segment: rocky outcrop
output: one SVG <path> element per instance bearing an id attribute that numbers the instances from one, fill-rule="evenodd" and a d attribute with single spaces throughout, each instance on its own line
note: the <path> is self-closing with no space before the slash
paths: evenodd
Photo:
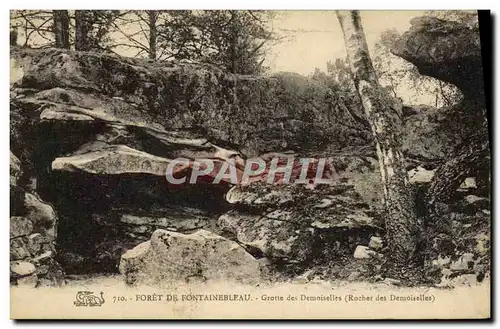
<path id="1" fill-rule="evenodd" d="M 12 283 L 34 287 L 42 285 L 59 285 L 64 282 L 63 271 L 55 259 L 56 254 L 55 245 L 57 222 L 57 217 L 51 205 L 44 202 L 36 195 L 26 192 L 24 188 L 18 185 L 18 177 L 21 172 L 21 163 L 11 152 L 10 181 L 10 278 Z"/>
<path id="2" fill-rule="evenodd" d="M 454 21 L 431 17 L 421 17 L 413 19 L 411 27 L 394 46 L 392 53 L 413 63 L 420 73 L 454 85 L 462 92 L 463 98 L 453 106 L 433 111 L 436 125 L 435 131 L 441 130 L 447 134 L 441 136 L 449 146 L 443 150 L 441 165 L 428 168 L 417 168 L 411 172 L 410 181 L 424 187 L 427 195 L 425 208 L 429 209 L 426 235 L 429 241 L 426 258 L 432 260 L 431 268 L 437 274 L 442 286 L 454 285 L 465 280 L 469 282 L 481 282 L 489 271 L 490 259 L 488 253 L 491 216 L 489 201 L 491 188 L 490 177 L 490 161 L 489 140 L 479 28 L 476 15 L 472 14 L 469 21 Z"/>
<path id="3" fill-rule="evenodd" d="M 129 173 L 141 173 L 159 176 L 165 176 L 167 167 L 169 163 L 168 159 L 153 156 L 147 153 L 135 150 L 126 146 L 118 145 L 92 152 L 65 157 L 56 158 L 52 163 L 52 170 L 71 171 L 81 171 L 93 174 L 110 175 Z"/>
<path id="4" fill-rule="evenodd" d="M 247 186 L 235 186 L 227 194 L 227 200 L 236 206 L 235 209 L 221 216 L 218 221 L 219 228 L 230 233 L 251 252 L 274 260 L 304 264 L 319 262 L 323 263 L 352 254 L 356 245 L 369 242 L 371 236 L 382 232 L 377 212 L 361 199 L 351 184 L 319 185 L 313 190 L 307 188 L 303 185 L 287 185 L 273 186 L 260 183 L 255 183 Z"/>
<path id="5" fill-rule="evenodd" d="M 238 244 L 205 230 L 199 230 L 189 235 L 163 230 L 158 230 L 153 233 L 150 240 L 139 245 L 125 253 L 121 258 L 120 271 L 125 277 L 126 282 L 130 284 L 158 284 L 176 282 L 198 282 L 217 281 L 247 283 L 257 283 L 260 276 L 259 263 Z"/>
<path id="6" fill-rule="evenodd" d="M 210 65 L 169 62 L 158 62 L 113 56 L 107 54 L 71 52 L 55 49 L 41 51 L 13 50 L 11 54 L 17 63 L 21 63 L 27 68 L 19 71 L 22 78 L 16 77 L 17 83 L 23 90 L 18 89 L 13 97 L 23 107 L 43 107 L 39 114 L 43 120 L 76 121 L 82 124 L 98 124 L 101 120 L 123 125 L 131 124 L 147 128 L 169 130 L 196 126 L 202 128 L 207 138 L 221 146 L 236 145 L 248 156 L 254 156 L 264 152 L 296 147 L 304 140 L 300 133 L 306 128 L 323 133 L 328 133 L 322 129 L 313 129 L 325 123 L 328 104 L 320 99 L 327 92 L 322 86 L 304 78 L 300 82 L 281 74 L 271 78 L 229 75 Z M 311 119 L 303 120 L 304 113 L 309 113 Z M 317 137 L 325 139 L 326 135 Z"/>
<path id="7" fill-rule="evenodd" d="M 324 100 L 325 87 L 298 75 L 280 74 L 272 78 L 231 75 L 207 64 L 164 63 L 113 56 L 108 54 L 74 52 L 57 49 L 37 50 L 11 49 L 13 71 L 11 91 L 11 149 L 23 165 L 22 175 L 13 168 L 13 173 L 29 191 L 41 196 L 55 208 L 59 220 L 57 229 L 58 260 L 69 273 L 117 271 L 120 254 L 147 240 L 155 229 L 173 229 L 189 234 L 195 227 L 218 231 L 214 222 L 232 206 L 223 199 L 230 186 L 227 181 L 212 186 L 213 174 L 201 178 L 197 184 L 171 185 L 165 179 L 165 167 L 176 157 L 214 159 L 216 170 L 230 158 L 256 155 L 262 152 L 293 148 L 300 150 L 319 139 L 328 138 L 327 104 Z M 305 130 L 321 132 L 322 136 L 304 136 Z M 192 164 L 183 168 L 181 174 L 189 174 Z M 16 228 L 29 227 L 16 220 Z M 362 142 L 357 136 L 350 141 Z M 47 213 L 39 213 L 42 219 Z"/>
<path id="8" fill-rule="evenodd" d="M 466 278 L 469 283 L 481 282 L 489 272 L 491 267 L 490 253 L 491 249 L 491 222 L 490 203 L 488 199 L 471 194 L 477 191 L 476 187 L 471 187 L 457 194 L 455 202 L 444 217 L 438 222 L 438 226 L 441 230 L 441 234 L 433 240 L 433 245 L 430 252 L 433 268 L 439 274 L 438 281 L 441 286 L 454 286 L 461 283 L 459 278 Z"/>
<path id="9" fill-rule="evenodd" d="M 484 88 L 481 59 L 481 47 L 477 15 L 475 24 L 466 24 L 455 21 L 449 21 L 433 17 L 424 16 L 411 19 L 411 27 L 400 39 L 392 49 L 392 53 L 416 65 L 420 73 L 455 85 L 460 88 L 467 97 L 476 98 L 484 98 Z"/>
<path id="10" fill-rule="evenodd" d="M 414 137 L 409 140 L 410 144 L 416 142 L 413 147 L 418 150 L 423 143 L 418 143 L 419 138 L 431 137 L 435 146 L 430 148 L 441 153 L 440 160 L 459 156 L 468 145 L 479 139 L 479 144 L 471 146 L 479 151 L 486 151 L 488 142 L 488 125 L 486 121 L 486 110 L 480 37 L 477 15 L 471 14 L 467 21 L 458 21 L 446 20 L 427 16 L 415 18 L 411 21 L 412 26 L 395 44 L 391 50 L 393 54 L 399 56 L 415 65 L 421 74 L 429 76 L 454 85 L 462 92 L 463 98 L 451 107 L 432 110 L 423 108 L 428 124 L 419 117 L 423 115 L 410 115 L 407 121 L 417 121 L 411 124 Z M 424 150 L 424 154 L 430 154 L 429 150 Z"/>
<path id="11" fill-rule="evenodd" d="M 11 212 L 12 279 L 32 283 L 33 273 L 43 278 L 44 261 L 57 259 L 68 273 L 118 272 L 119 265 L 129 281 L 136 281 L 134 272 L 142 280 L 147 277 L 213 279 L 239 275 L 227 266 L 234 261 L 244 280 L 256 278 L 255 261 L 239 244 L 255 257 L 307 267 L 313 264 L 352 259 L 357 246 L 367 246 L 371 238 L 382 235 L 382 222 L 374 205 L 380 197 L 380 182 L 374 157 L 350 154 L 360 146 L 369 143 L 369 131 L 339 127 L 349 119 L 330 118 L 332 103 L 325 96 L 332 91 L 317 82 L 295 74 L 278 74 L 272 77 L 233 76 L 209 65 L 153 61 L 118 57 L 108 54 L 75 52 L 57 49 L 37 50 L 14 50 L 12 55 L 15 68 L 11 88 L 11 185 L 13 205 Z M 333 158 L 335 169 L 343 172 L 337 183 L 329 186 L 273 185 L 263 183 L 266 173 L 247 186 L 235 186 L 226 180 L 212 185 L 213 173 L 205 175 L 194 184 L 168 184 L 164 171 L 174 158 L 209 158 L 215 161 L 216 170 L 233 158 L 243 163 L 246 157 L 290 150 L 301 156 L 319 156 L 326 149 L 335 151 L 347 145 L 346 155 Z M 408 152 L 416 150 L 415 158 L 436 159 L 445 152 L 428 142 L 439 139 L 431 130 L 429 140 L 415 139 L 408 142 Z M 187 253 L 190 247 L 187 270 L 167 267 L 169 260 L 183 265 L 180 255 Z M 188 175 L 194 163 L 181 168 L 179 174 Z M 430 147 L 416 148 L 417 143 L 427 143 Z M 418 125 L 419 116 L 409 121 Z M 173 246 L 167 249 L 163 240 Z"/>
<path id="12" fill-rule="evenodd" d="M 463 141 L 463 133 L 460 129 L 454 128 L 452 120 L 456 123 L 456 119 L 452 115 L 453 109 L 444 108 L 436 108 L 428 106 L 420 106 L 418 112 L 405 116 L 405 135 L 402 146 L 406 156 L 411 161 L 417 161 L 415 163 L 434 168 L 451 152 Z"/>
<path id="13" fill-rule="evenodd" d="M 431 212 L 437 212 L 436 203 L 448 203 L 461 182 L 468 176 L 474 176 L 485 194 L 489 188 L 490 153 L 486 103 L 484 88 L 483 73 L 479 27 L 476 14 L 465 15 L 460 21 L 449 20 L 432 17 L 421 17 L 411 20 L 412 27 L 406 32 L 401 37 L 392 48 L 393 53 L 413 63 L 422 74 L 429 76 L 454 85 L 459 88 L 463 95 L 462 99 L 451 107 L 439 109 L 442 119 L 436 121 L 437 125 L 435 131 L 441 130 L 447 132 L 448 148 L 443 150 L 445 163 L 440 166 L 430 187 L 430 193 L 432 197 L 429 201 Z"/>

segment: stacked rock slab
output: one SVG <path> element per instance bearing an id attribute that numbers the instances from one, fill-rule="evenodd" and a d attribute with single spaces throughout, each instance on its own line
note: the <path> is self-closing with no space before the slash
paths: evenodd
<path id="1" fill-rule="evenodd" d="M 318 185 L 312 190 L 303 185 L 272 185 L 261 182 L 243 186 L 235 186 L 227 194 L 227 201 L 236 207 L 220 217 L 217 223 L 221 229 L 233 234 L 235 239 L 252 251 L 278 261 L 285 261 L 302 264 L 319 263 L 351 257 L 357 245 L 368 244 L 371 236 L 382 232 L 377 213 L 366 204 L 350 184 Z"/>
<path id="2" fill-rule="evenodd" d="M 63 283 L 63 273 L 59 265 L 55 260 L 55 228 L 57 224 L 57 217 L 52 207 L 33 194 L 26 192 L 25 188 L 18 186 L 18 178 L 21 172 L 21 163 L 14 154 L 10 153 L 10 178 L 11 200 L 10 235 L 10 277 L 11 283 L 34 287 L 42 285 L 58 285 Z"/>

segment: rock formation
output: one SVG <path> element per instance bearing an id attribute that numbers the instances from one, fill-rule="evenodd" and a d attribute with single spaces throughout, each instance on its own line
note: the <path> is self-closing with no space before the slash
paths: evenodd
<path id="1" fill-rule="evenodd" d="M 55 259 L 56 254 L 55 241 L 57 226 L 57 217 L 52 206 L 44 202 L 37 196 L 18 186 L 18 178 L 22 173 L 21 163 L 14 154 L 10 153 L 10 251 L 10 271 L 11 283 L 35 287 L 39 285 L 58 285 L 63 283 L 63 271 Z"/>
<path id="2" fill-rule="evenodd" d="M 448 145 L 437 164 L 426 169 L 433 169 L 430 175 L 419 175 L 418 183 L 424 185 L 427 196 L 425 207 L 429 209 L 428 233 L 430 258 L 438 256 L 434 263 L 438 268 L 443 268 L 443 281 L 448 282 L 458 275 L 476 273 L 479 281 L 483 279 L 489 265 L 489 258 L 484 253 L 484 241 L 490 241 L 484 234 L 490 230 L 489 196 L 491 189 L 489 136 L 484 88 L 481 45 L 477 16 L 471 15 L 472 20 L 465 22 L 448 20 L 431 17 L 421 17 L 413 19 L 410 28 L 393 47 L 392 52 L 414 64 L 420 73 L 454 85 L 459 88 L 463 96 L 459 102 L 450 108 L 437 109 L 433 115 L 437 120 L 437 128 L 447 132 Z M 467 266 L 452 264 L 451 260 L 462 259 L 465 254 L 473 257 Z M 415 180 L 419 173 L 415 172 Z M 474 180 L 474 184 L 467 183 Z"/>
<path id="3" fill-rule="evenodd" d="M 241 282 L 255 282 L 262 273 L 260 263 L 283 264 L 297 268 L 296 274 L 320 265 L 335 269 L 333 276 L 353 277 L 346 266 L 353 262 L 367 262 L 383 253 L 383 219 L 380 215 L 380 182 L 368 132 L 365 128 L 345 129 L 348 118 L 331 118 L 331 101 L 325 96 L 329 91 L 325 86 L 297 74 L 283 73 L 268 77 L 241 76 L 228 74 L 210 65 L 130 59 L 102 53 L 76 52 L 58 49 L 34 50 L 12 48 L 11 53 L 11 152 L 10 156 L 11 212 L 11 282 L 18 284 L 42 285 L 62 283 L 63 270 L 68 274 L 121 272 L 129 283 L 153 283 L 159 279 L 212 280 L 231 278 Z M 311 157 L 329 156 L 339 176 L 334 184 L 311 187 L 306 185 L 265 184 L 266 173 L 248 185 L 234 185 L 227 181 L 212 185 L 213 175 L 206 175 L 193 184 L 170 185 L 165 178 L 166 167 L 175 158 L 211 158 L 218 167 L 236 157 L 241 161 L 271 152 L 294 154 Z M 467 46 L 467 52 L 457 50 L 463 40 L 453 34 L 447 44 L 438 31 L 427 28 L 434 20 L 418 20 L 403 38 L 395 53 L 415 63 L 422 72 L 455 84 L 464 91 L 466 104 L 484 109 L 481 80 L 477 75 L 461 76 L 470 70 L 479 73 L 476 43 Z M 439 128 L 444 119 L 439 112 L 430 111 L 406 116 L 406 129 L 412 132 L 405 143 L 411 169 L 420 164 L 431 172 L 449 153 L 453 138 Z M 484 213 L 484 200 L 468 191 L 466 211 Z M 428 56 L 420 57 L 416 51 L 421 46 L 437 56 L 439 65 L 430 63 Z M 489 241 L 482 236 L 473 241 L 483 253 Z M 460 31 L 467 40 L 467 31 L 446 23 L 443 28 Z M 452 216 L 461 226 L 467 220 L 457 214 Z M 185 166 L 180 174 L 188 174 L 193 166 Z"/>

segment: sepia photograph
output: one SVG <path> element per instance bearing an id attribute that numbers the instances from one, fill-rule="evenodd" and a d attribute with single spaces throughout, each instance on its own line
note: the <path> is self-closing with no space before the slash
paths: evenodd
<path id="1" fill-rule="evenodd" d="M 9 92 L 10 168 L 10 319 L 305 319 L 491 319 L 491 112 L 491 21 L 491 12 L 471 10 L 197 10 L 50 10 L 10 10 L 10 87 Z"/>

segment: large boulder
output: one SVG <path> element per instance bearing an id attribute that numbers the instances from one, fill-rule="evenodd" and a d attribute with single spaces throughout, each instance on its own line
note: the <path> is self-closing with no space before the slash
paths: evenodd
<path id="1" fill-rule="evenodd" d="M 401 36 L 393 46 L 391 52 L 415 65 L 421 74 L 426 75 L 456 86 L 461 91 L 463 96 L 460 101 L 446 108 L 435 109 L 423 108 L 419 110 L 420 115 L 412 115 L 406 120 L 410 122 L 409 134 L 414 136 L 407 139 L 408 145 L 412 145 L 411 149 L 418 150 L 427 144 L 427 150 L 420 152 L 427 156 L 439 155 L 441 159 L 446 159 L 452 153 L 456 153 L 458 148 L 463 150 L 463 144 L 468 144 L 475 140 L 487 141 L 488 137 L 486 118 L 486 102 L 483 75 L 482 58 L 479 26 L 476 13 L 466 14 L 459 20 L 445 19 L 429 16 L 418 17 L 411 20 L 411 28 Z M 431 137 L 430 143 L 418 139 Z M 479 149 L 481 146 L 475 144 L 474 148 Z"/>
<path id="2" fill-rule="evenodd" d="M 484 85 L 483 81 L 479 27 L 476 16 L 472 25 L 461 22 L 441 19 L 436 17 L 423 16 L 411 19 L 411 28 L 405 32 L 391 50 L 393 54 L 415 64 L 421 74 L 430 76 L 457 86 L 461 89 L 466 96 L 475 98 L 484 97 Z"/>
<path id="3" fill-rule="evenodd" d="M 271 259 L 301 263 L 332 260 L 352 253 L 357 244 L 368 244 L 371 235 L 382 232 L 380 219 L 377 212 L 363 201 L 351 184 L 319 185 L 312 190 L 303 185 L 268 185 L 264 183 L 254 183 L 247 186 L 235 186 L 227 194 L 227 200 L 237 208 L 226 213 L 219 218 L 218 224 L 222 230 L 230 233 L 252 253 L 263 255 Z"/>
<path id="4" fill-rule="evenodd" d="M 126 252 L 121 258 L 120 271 L 125 277 L 127 283 L 132 284 L 142 283 L 151 284 L 174 283 L 179 281 L 184 282 L 198 282 L 215 281 L 249 283 L 257 283 L 260 276 L 259 262 L 236 243 L 205 230 L 199 230 L 189 235 L 163 230 L 158 230 L 153 233 L 150 241 L 145 242 Z"/>
<path id="5" fill-rule="evenodd" d="M 429 148 L 422 153 L 430 158 L 439 165 L 443 164 L 437 172 L 432 199 L 439 199 L 441 203 L 447 203 L 459 180 L 468 176 L 475 177 L 483 194 L 488 194 L 490 175 L 489 134 L 483 76 L 482 57 L 478 17 L 476 12 L 462 12 L 456 15 L 450 12 L 444 13 L 443 18 L 428 16 L 414 18 L 411 22 L 411 28 L 400 37 L 391 49 L 392 53 L 414 64 L 420 73 L 454 85 L 461 91 L 463 97 L 454 100 L 455 104 L 435 110 L 423 109 L 428 120 L 428 124 L 421 120 L 418 115 L 411 115 L 406 119 L 412 123 L 407 148 L 418 151 L 422 143 L 412 144 L 427 135 L 432 138 Z M 439 177 L 449 177 L 458 178 L 438 181 Z M 425 169 L 435 169 L 434 165 Z"/>

